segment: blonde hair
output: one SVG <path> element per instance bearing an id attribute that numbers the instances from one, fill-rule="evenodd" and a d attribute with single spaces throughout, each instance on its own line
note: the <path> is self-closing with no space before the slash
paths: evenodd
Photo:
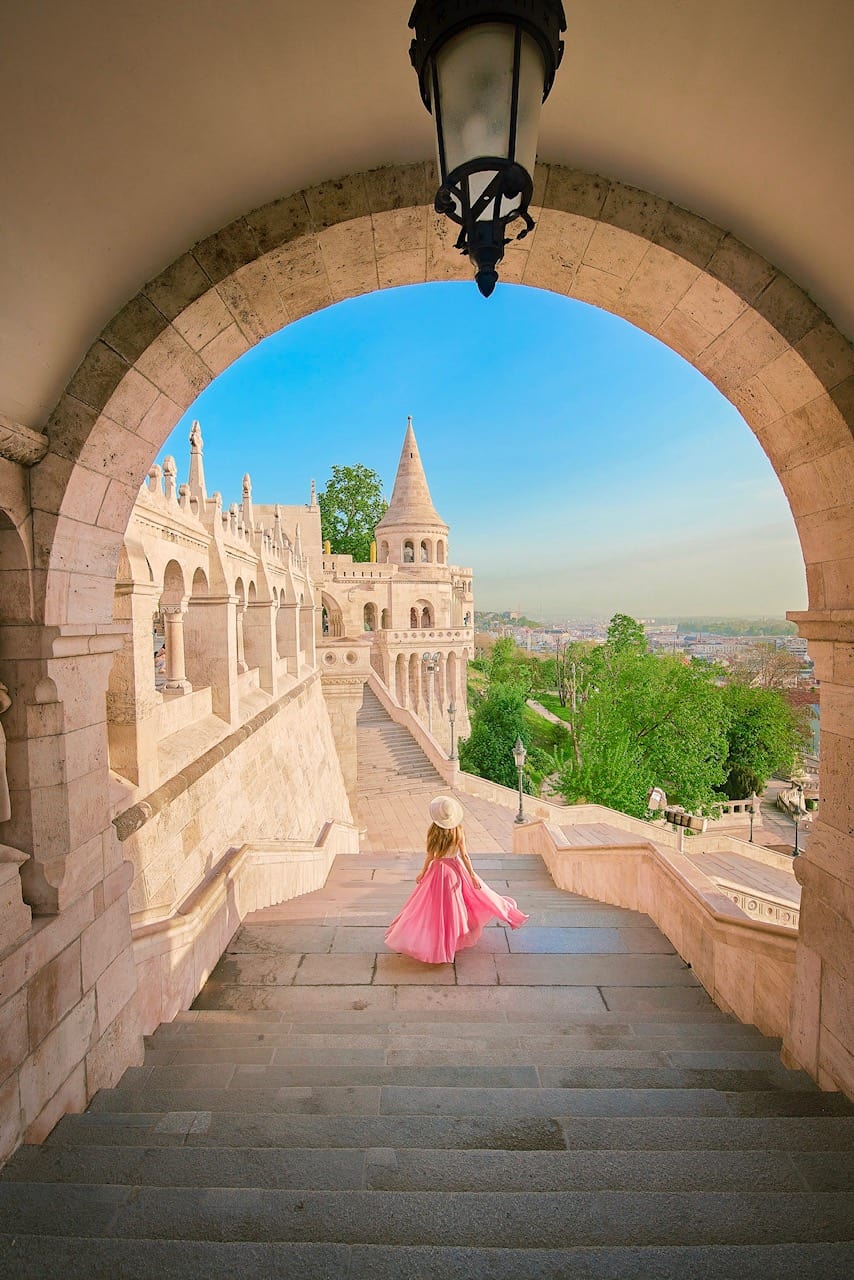
<path id="1" fill-rule="evenodd" d="M 448 829 L 432 823 L 428 830 L 426 842 L 426 850 L 432 859 L 440 858 L 446 855 L 461 841 L 461 826 Z"/>

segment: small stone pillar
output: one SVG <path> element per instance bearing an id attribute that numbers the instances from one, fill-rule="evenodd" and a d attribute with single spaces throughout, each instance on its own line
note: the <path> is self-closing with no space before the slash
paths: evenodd
<path id="1" fill-rule="evenodd" d="M 243 623 L 243 632 L 247 663 L 250 668 L 258 668 L 260 687 L 276 696 L 277 689 L 276 612 L 275 600 L 250 603 L 246 606 Z"/>
<path id="2" fill-rule="evenodd" d="M 239 600 L 236 609 L 236 660 L 238 673 L 244 673 L 249 669 L 245 658 L 244 617 L 246 606 L 244 600 Z"/>
<path id="3" fill-rule="evenodd" d="M 161 606 L 165 627 L 166 677 L 165 691 L 174 694 L 186 694 L 192 691 L 192 686 L 186 676 L 185 654 L 183 624 L 184 616 L 187 611 L 185 604 Z"/>
<path id="4" fill-rule="evenodd" d="M 318 655 L 322 686 L 346 788 L 351 797 L 356 793 L 358 766 L 357 751 L 357 716 L 364 698 L 364 687 L 370 672 L 371 641 L 342 639 L 329 642 L 319 648 Z"/>

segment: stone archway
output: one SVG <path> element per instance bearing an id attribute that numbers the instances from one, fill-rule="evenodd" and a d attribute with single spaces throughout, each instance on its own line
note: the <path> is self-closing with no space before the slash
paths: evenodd
<path id="1" fill-rule="evenodd" d="M 432 212 L 433 167 L 425 164 L 358 174 L 280 199 L 235 221 L 178 259 L 125 306 L 89 350 L 48 423 L 49 451 L 32 470 L 37 627 L 37 660 L 21 629 L 6 648 L 29 703 L 51 705 L 57 739 L 85 728 L 93 741 L 88 773 L 78 781 L 96 795 L 83 830 L 69 822 L 47 841 L 40 836 L 38 804 L 22 807 L 22 846 L 34 853 L 31 893 L 42 909 L 57 911 L 74 897 L 93 837 L 109 831 L 102 701 L 91 693 L 106 686 L 112 652 L 121 642 L 111 617 L 118 552 L 140 481 L 175 422 L 208 382 L 257 341 L 314 310 L 374 289 L 438 279 L 469 278 L 468 264 L 452 251 L 452 228 Z M 854 1089 L 854 1067 L 844 1028 L 850 991 L 840 967 L 854 861 L 854 807 L 849 782 L 854 766 L 854 356 L 851 346 L 795 284 L 726 232 L 660 198 L 599 177 L 558 167 L 537 167 L 534 234 L 508 248 L 502 279 L 541 287 L 612 310 L 660 339 L 697 367 L 739 408 L 777 471 L 795 518 L 806 565 L 810 608 L 796 619 L 809 640 L 823 687 L 824 764 L 821 817 L 800 872 L 805 888 L 795 1005 L 786 1053 L 824 1083 Z"/>

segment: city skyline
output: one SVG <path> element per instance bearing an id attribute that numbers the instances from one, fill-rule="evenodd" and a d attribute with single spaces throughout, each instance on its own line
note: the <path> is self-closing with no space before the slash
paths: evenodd
<path id="1" fill-rule="evenodd" d="M 776 475 L 737 410 L 693 367 L 642 331 L 599 309 L 538 290 L 502 284 L 486 303 L 467 282 L 406 287 L 366 295 L 298 320 L 245 355 L 204 391 L 163 446 L 185 468 L 189 427 L 195 417 L 202 423 L 209 492 L 219 488 L 226 504 L 239 498 L 243 471 L 251 473 L 256 502 L 306 502 L 311 478 L 323 489 L 332 465 L 363 463 L 379 472 L 389 497 L 407 417 L 411 413 L 434 503 L 451 527 L 450 559 L 474 570 L 477 607 L 486 610 L 519 609 L 534 617 L 637 615 L 776 616 L 806 606 L 805 572 L 790 511 Z"/>

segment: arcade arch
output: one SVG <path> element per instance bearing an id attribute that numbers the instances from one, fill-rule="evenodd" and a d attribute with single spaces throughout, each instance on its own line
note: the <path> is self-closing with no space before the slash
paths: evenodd
<path id="1" fill-rule="evenodd" d="M 854 672 L 849 659 L 854 632 L 854 356 L 851 346 L 797 285 L 722 229 L 647 192 L 555 165 L 537 170 L 537 230 L 508 248 L 501 279 L 541 287 L 611 310 L 657 337 L 703 372 L 741 412 L 772 463 L 792 509 L 806 565 L 810 609 L 796 618 L 810 644 L 823 685 L 823 805 L 801 873 L 812 935 L 800 939 L 796 1003 L 786 1053 L 826 1083 L 854 1084 L 841 1000 L 822 1000 L 822 991 L 845 987 L 828 939 L 848 928 L 836 904 L 854 862 L 849 781 L 854 765 Z M 110 634 L 116 562 L 139 484 L 173 425 L 206 384 L 253 344 L 299 316 L 366 290 L 441 278 L 469 278 L 469 265 L 453 253 L 447 227 L 432 213 L 432 165 L 413 165 L 361 174 L 311 189 L 235 221 L 144 288 L 110 323 L 88 353 L 50 419 L 48 453 L 31 471 L 33 505 L 44 518 L 33 610 L 54 636 Z M 9 660 L 20 665 L 20 688 L 25 699 L 45 674 L 55 682 L 65 733 L 81 727 L 77 684 L 86 665 L 88 683 L 107 688 L 110 647 L 54 645 L 48 657 L 28 664 L 12 640 Z M 35 851 L 29 891 L 42 910 L 60 909 L 62 881 L 54 851 L 43 857 L 23 815 L 20 840 Z M 305 600 L 298 609 L 300 649 L 313 646 L 313 603 Z M 88 713 L 106 736 L 99 700 L 87 698 Z M 105 495 L 96 512 L 85 498 L 89 484 Z M 418 672 L 410 665 L 410 695 L 419 696 Z M 9 749 L 23 758 L 26 742 L 18 738 Z M 238 590 L 240 619 L 247 597 Z M 106 804 L 101 829 L 110 830 Z"/>

